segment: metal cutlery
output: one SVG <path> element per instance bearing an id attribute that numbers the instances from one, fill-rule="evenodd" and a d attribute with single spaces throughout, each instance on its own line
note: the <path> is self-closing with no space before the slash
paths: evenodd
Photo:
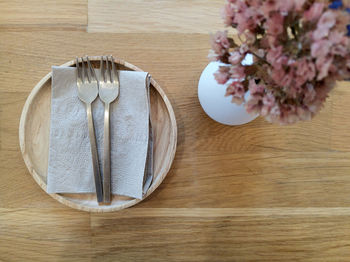
<path id="1" fill-rule="evenodd" d="M 88 57 L 86 57 L 84 62 L 84 58 L 76 58 L 77 75 L 77 79 L 78 95 L 80 100 L 85 103 L 86 107 L 87 116 L 89 133 L 90 145 L 92 157 L 93 170 L 94 176 L 97 199 L 99 203 L 103 203 L 103 189 L 101 180 L 101 176 L 99 166 L 98 156 L 96 144 L 96 140 L 91 107 L 92 102 L 97 98 L 98 92 L 98 84 L 94 69 L 92 67 Z M 81 65 L 79 64 L 81 60 Z"/>
<path id="2" fill-rule="evenodd" d="M 111 185 L 110 146 L 109 124 L 110 114 L 110 105 L 119 95 L 119 88 L 120 86 L 118 73 L 115 67 L 114 58 L 111 56 L 102 56 L 100 63 L 100 69 L 99 88 L 98 90 L 100 99 L 104 102 L 104 141 L 103 160 L 104 158 L 103 167 L 103 203 L 111 203 Z"/>

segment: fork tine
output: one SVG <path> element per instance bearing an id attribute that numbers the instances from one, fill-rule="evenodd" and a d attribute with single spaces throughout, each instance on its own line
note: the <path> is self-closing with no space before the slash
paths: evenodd
<path id="1" fill-rule="evenodd" d="M 108 72 L 107 70 L 108 68 L 107 69 L 108 63 L 107 56 L 105 56 L 103 57 L 104 61 L 104 79 L 106 83 L 108 80 L 107 76 Z"/>
<path id="2" fill-rule="evenodd" d="M 110 64 L 108 56 L 104 57 L 106 58 L 107 74 L 107 78 L 106 76 L 108 82 L 109 80 L 111 83 L 111 73 Z"/>
<path id="3" fill-rule="evenodd" d="M 118 72 L 116 72 L 116 68 L 114 59 L 112 55 L 110 56 L 111 60 L 112 67 L 111 74 L 112 82 L 118 84 L 119 84 Z"/>
<path id="4" fill-rule="evenodd" d="M 111 54 L 109 57 L 110 65 L 111 63 L 110 78 L 111 82 L 114 83 L 115 74 L 114 72 L 115 68 L 113 56 Z"/>
<path id="5" fill-rule="evenodd" d="M 93 68 L 89 59 L 88 56 L 86 58 L 90 73 L 91 77 L 91 80 L 95 81 L 97 80 L 94 68 Z"/>
<path id="6" fill-rule="evenodd" d="M 84 67 L 85 73 L 85 75 L 87 76 L 87 80 L 90 84 L 91 82 L 91 77 L 92 79 L 91 73 L 88 67 L 88 65 L 87 56 L 84 58 L 82 58 L 84 62 L 85 59 Z"/>
<path id="7" fill-rule="evenodd" d="M 104 81 L 105 82 L 104 66 L 103 56 L 101 56 L 100 65 L 100 75 L 101 81 Z"/>
<path id="8" fill-rule="evenodd" d="M 78 80 L 82 81 L 81 80 L 82 76 L 81 75 L 81 71 L 79 59 L 80 58 L 76 57 L 76 64 L 77 72 Z"/>
<path id="9" fill-rule="evenodd" d="M 85 69 L 84 60 L 85 59 L 81 58 L 81 77 L 83 84 L 85 81 L 85 77 L 86 79 L 85 74 Z"/>

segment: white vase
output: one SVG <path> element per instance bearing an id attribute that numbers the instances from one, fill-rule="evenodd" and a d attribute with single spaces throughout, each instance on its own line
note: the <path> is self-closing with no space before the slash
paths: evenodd
<path id="1" fill-rule="evenodd" d="M 241 105 L 237 105 L 231 102 L 232 97 L 225 97 L 226 89 L 227 85 L 221 85 L 217 83 L 213 75 L 219 68 L 220 62 L 210 62 L 207 66 L 203 71 L 200 78 L 198 86 L 198 95 L 200 103 L 203 109 L 209 117 L 218 122 L 222 124 L 229 125 L 242 125 L 252 121 L 259 116 L 255 115 L 248 114 L 245 109 L 244 104 Z M 252 57 L 247 57 L 241 64 L 252 64 Z M 248 97 L 250 93 L 246 93 L 246 97 Z"/>

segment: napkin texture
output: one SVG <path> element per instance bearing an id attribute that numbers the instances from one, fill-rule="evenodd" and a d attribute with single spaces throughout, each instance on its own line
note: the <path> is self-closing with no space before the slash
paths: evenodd
<path id="1" fill-rule="evenodd" d="M 76 82 L 76 68 L 70 67 L 52 67 L 52 89 L 49 158 L 48 166 L 47 193 L 95 193 L 95 189 L 90 148 L 86 110 L 85 104 L 79 100 Z M 119 77 L 120 81 L 120 91 L 118 99 L 113 102 L 110 107 L 110 121 L 111 179 L 112 193 L 141 199 L 144 191 L 146 192 L 151 180 L 152 166 L 146 167 L 148 153 L 152 145 L 150 145 L 149 88 L 148 74 L 144 72 L 120 71 Z M 104 108 L 103 102 L 98 98 L 92 103 L 92 108 L 101 174 L 103 159 L 103 142 Z M 142 188 L 145 183 L 147 188 Z"/>

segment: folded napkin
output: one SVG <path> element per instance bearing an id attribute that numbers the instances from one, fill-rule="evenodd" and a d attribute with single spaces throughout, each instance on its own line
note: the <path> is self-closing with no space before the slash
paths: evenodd
<path id="1" fill-rule="evenodd" d="M 149 81 L 148 74 L 144 72 L 120 71 L 120 91 L 118 99 L 113 102 L 110 107 L 111 177 L 112 194 L 124 195 L 140 199 L 147 190 L 152 179 L 151 156 L 152 142 L 150 138 Z M 76 82 L 76 68 L 68 67 L 52 67 L 52 76 L 51 119 L 47 188 L 47 193 L 95 193 L 95 188 L 87 120 L 85 105 L 78 97 Z M 103 143 L 104 105 L 98 97 L 93 103 L 92 108 L 101 173 L 103 161 Z"/>

